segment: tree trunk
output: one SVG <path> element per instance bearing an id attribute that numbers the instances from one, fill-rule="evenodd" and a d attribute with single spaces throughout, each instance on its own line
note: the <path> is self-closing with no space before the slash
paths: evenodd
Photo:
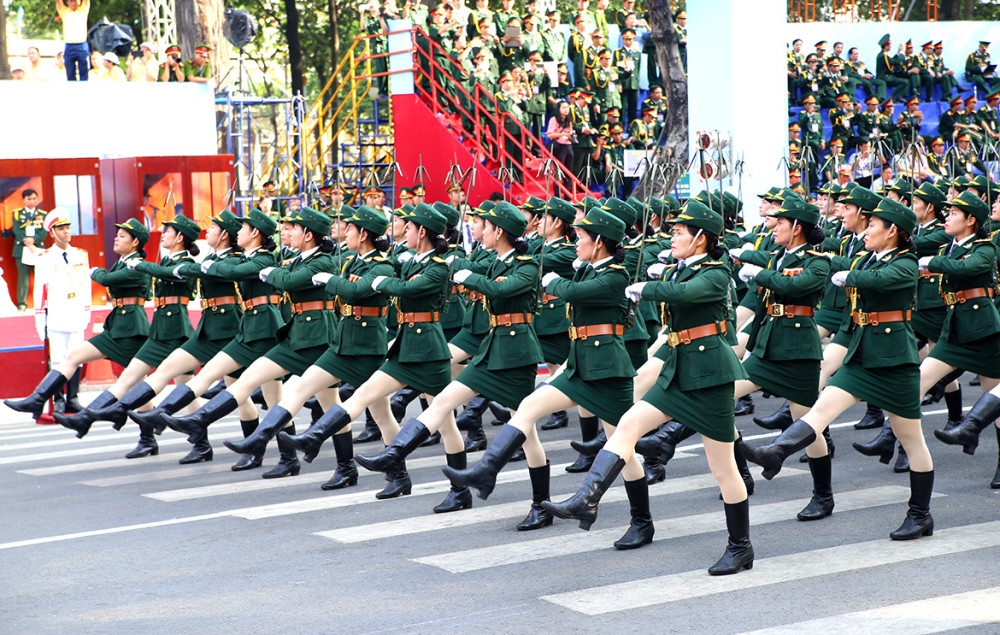
<path id="1" fill-rule="evenodd" d="M 943 21 L 950 20 L 956 20 L 960 18 L 961 6 L 963 4 L 963 0 L 939 0 L 939 20 Z"/>
<path id="2" fill-rule="evenodd" d="M 5 6 L 3 2 L 0 2 L 0 80 L 7 80 L 11 79 L 11 71 L 8 58 L 6 17 Z"/>
<path id="3" fill-rule="evenodd" d="M 289 63 L 291 74 L 291 86 L 293 95 L 304 94 L 304 70 L 299 32 L 300 24 L 300 16 L 295 0 L 284 0 L 286 14 L 285 31 L 289 54 Z"/>
<path id="4" fill-rule="evenodd" d="M 663 77 L 665 96 L 668 103 L 668 114 L 665 131 L 666 139 L 663 147 L 657 154 L 653 166 L 649 166 L 633 195 L 642 200 L 650 196 L 661 196 L 672 189 L 677 180 L 686 169 L 689 151 L 688 126 L 688 92 L 687 79 L 674 33 L 673 17 L 669 0 L 650 0 L 646 3 L 649 10 L 650 25 L 659 67 Z M 684 166 L 680 169 L 659 169 L 654 166 Z"/>
<path id="5" fill-rule="evenodd" d="M 193 57 L 195 47 L 201 45 L 210 46 L 209 60 L 213 77 L 217 80 L 225 75 L 229 68 L 231 46 L 223 35 L 224 15 L 224 0 L 188 0 L 176 3 L 176 18 L 179 42 L 184 57 L 189 58 Z"/>

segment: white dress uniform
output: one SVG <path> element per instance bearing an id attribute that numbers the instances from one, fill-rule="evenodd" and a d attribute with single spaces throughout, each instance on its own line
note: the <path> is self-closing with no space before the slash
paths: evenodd
<path id="1" fill-rule="evenodd" d="M 36 328 L 40 340 L 49 339 L 51 368 L 55 368 L 64 360 L 69 351 L 84 343 L 86 329 L 90 322 L 91 304 L 91 286 L 89 257 L 87 251 L 69 245 L 66 251 L 54 245 L 39 256 L 35 269 L 34 299 Z"/>

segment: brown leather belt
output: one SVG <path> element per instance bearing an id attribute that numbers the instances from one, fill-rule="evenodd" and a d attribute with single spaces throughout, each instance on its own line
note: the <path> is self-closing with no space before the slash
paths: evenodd
<path id="1" fill-rule="evenodd" d="M 340 311 L 342 316 L 351 316 L 357 319 L 364 317 L 385 317 L 388 312 L 388 306 L 360 306 L 346 304 L 342 306 Z"/>
<path id="2" fill-rule="evenodd" d="M 778 317 L 784 316 L 790 318 L 797 316 L 811 317 L 814 313 L 813 307 L 802 305 L 792 305 L 772 303 L 767 306 L 767 314 L 771 316 Z"/>
<path id="3" fill-rule="evenodd" d="M 920 277 L 929 280 L 941 275 L 937 273 L 933 273 L 927 270 L 921 270 L 919 273 Z"/>
<path id="4" fill-rule="evenodd" d="M 869 312 L 867 313 L 859 311 L 852 315 L 853 322 L 863 327 L 869 325 L 875 326 L 881 323 L 909 321 L 911 318 L 911 310 L 897 310 L 895 311 Z"/>
<path id="5" fill-rule="evenodd" d="M 234 296 L 219 296 L 221 297 L 205 298 L 201 300 L 201 309 L 211 308 L 213 309 L 220 306 L 238 304 L 238 299 Z"/>
<path id="6" fill-rule="evenodd" d="M 542 298 L 542 302 L 544 303 L 548 303 L 557 300 L 563 299 L 559 296 L 552 295 L 548 294 L 543 294 Z"/>
<path id="7" fill-rule="evenodd" d="M 960 303 L 965 303 L 967 300 L 984 297 L 993 297 L 993 290 L 984 288 L 973 288 L 951 292 L 943 292 L 941 295 L 947 305 L 952 305 Z"/>
<path id="8" fill-rule="evenodd" d="M 667 342 L 672 348 L 682 344 L 690 344 L 693 340 L 716 335 L 724 335 L 727 331 L 727 327 L 725 322 L 720 323 L 712 323 L 678 331 L 673 331 L 667 334 Z"/>
<path id="9" fill-rule="evenodd" d="M 411 325 L 423 322 L 435 322 L 439 321 L 440 313 L 436 311 L 434 312 L 398 312 L 397 322 L 401 324 L 405 323 Z"/>
<path id="10" fill-rule="evenodd" d="M 620 336 L 624 335 L 625 330 L 625 326 L 620 324 L 596 324 L 598 325 L 574 326 L 569 327 L 569 336 L 571 340 L 586 340 L 587 338 L 602 335 L 613 335 Z"/>
<path id="11" fill-rule="evenodd" d="M 125 306 L 133 305 L 144 306 L 146 300 L 145 298 L 131 297 L 127 297 L 125 298 L 118 298 L 112 299 L 112 306 L 119 308 Z"/>
<path id="12" fill-rule="evenodd" d="M 292 312 L 298 314 L 310 311 L 323 310 L 335 310 L 336 307 L 334 301 L 310 301 L 312 302 L 296 303 L 292 303 Z"/>
<path id="13" fill-rule="evenodd" d="M 260 296 L 248 299 L 243 302 L 243 306 L 244 310 L 249 310 L 257 306 L 268 304 L 272 304 L 276 305 L 281 303 L 281 296 L 273 295 L 268 296 Z"/>
<path id="14" fill-rule="evenodd" d="M 162 298 L 158 297 L 153 299 L 155 308 L 161 308 L 166 306 L 179 304 L 185 306 L 189 303 L 190 299 L 185 296 L 167 296 Z"/>
<path id="15" fill-rule="evenodd" d="M 517 313 L 507 313 L 509 314 L 490 315 L 489 321 L 491 327 L 495 327 L 499 325 L 504 326 L 509 326 L 513 324 L 530 324 L 533 318 L 533 314 Z"/>
<path id="16" fill-rule="evenodd" d="M 469 291 L 468 297 L 470 301 L 474 302 L 485 299 L 485 296 L 481 293 L 473 291 Z"/>

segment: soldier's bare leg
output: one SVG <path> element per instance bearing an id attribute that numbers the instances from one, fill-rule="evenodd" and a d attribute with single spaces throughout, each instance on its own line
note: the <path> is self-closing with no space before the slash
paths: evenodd
<path id="1" fill-rule="evenodd" d="M 912 470 L 916 472 L 928 472 L 933 470 L 933 464 L 929 450 L 925 442 L 920 419 L 907 419 L 889 412 L 889 419 L 893 432 L 905 450 Z"/>
<path id="2" fill-rule="evenodd" d="M 63 362 L 57 370 L 68 379 L 75 373 L 78 368 L 84 364 L 106 358 L 105 355 L 90 342 L 84 342 L 82 345 L 70 351 Z"/>

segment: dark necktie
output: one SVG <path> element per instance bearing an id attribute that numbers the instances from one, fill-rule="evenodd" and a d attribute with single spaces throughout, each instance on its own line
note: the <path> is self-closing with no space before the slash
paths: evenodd
<path id="1" fill-rule="evenodd" d="M 70 264 L 68 262 L 68 255 L 66 251 L 63 251 L 62 256 L 66 264 Z"/>

